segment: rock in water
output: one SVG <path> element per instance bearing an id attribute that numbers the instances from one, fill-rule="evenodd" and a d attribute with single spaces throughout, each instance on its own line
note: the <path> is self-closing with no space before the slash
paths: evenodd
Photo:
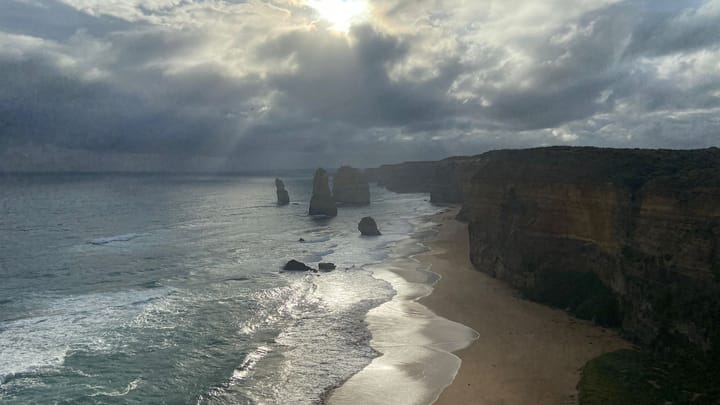
<path id="1" fill-rule="evenodd" d="M 318 265 L 318 269 L 322 271 L 331 271 L 336 269 L 336 265 L 333 263 L 319 263 Z"/>
<path id="2" fill-rule="evenodd" d="M 337 208 L 329 187 L 328 180 L 328 174 L 324 169 L 320 168 L 315 173 L 313 185 L 313 194 L 310 202 L 309 215 L 316 216 L 324 216 L 333 217 L 337 216 Z"/>
<path id="3" fill-rule="evenodd" d="M 377 236 L 381 235 L 380 231 L 378 230 L 377 225 L 375 221 L 372 217 L 365 217 L 361 219 L 358 225 L 358 229 L 362 235 L 367 236 Z"/>
<path id="4" fill-rule="evenodd" d="M 293 259 L 286 263 L 284 267 L 283 266 L 283 270 L 288 271 L 310 271 L 315 270 L 303 263 Z"/>
<path id="5" fill-rule="evenodd" d="M 366 205 L 370 204 L 370 192 L 367 178 L 363 171 L 347 166 L 342 166 L 337 171 L 333 179 L 333 197 L 337 203 L 352 205 Z"/>
<path id="6" fill-rule="evenodd" d="M 277 203 L 280 205 L 288 205 L 290 201 L 288 192 L 285 188 L 285 186 L 282 180 L 276 177 L 275 181 L 277 197 Z"/>

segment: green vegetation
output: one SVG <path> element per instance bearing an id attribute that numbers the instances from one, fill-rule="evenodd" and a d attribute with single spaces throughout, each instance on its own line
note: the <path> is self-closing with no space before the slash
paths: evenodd
<path id="1" fill-rule="evenodd" d="M 592 320 L 599 325 L 608 326 L 616 326 L 620 324 L 621 316 L 617 299 L 611 290 L 605 286 L 595 273 L 589 272 L 556 272 L 549 271 L 536 273 L 534 287 L 524 291 L 525 295 L 533 300 L 567 310 L 575 316 L 581 319 Z"/>
<path id="2" fill-rule="evenodd" d="M 682 404 L 720 404 L 720 369 L 715 361 L 705 358 L 682 357 L 677 355 L 661 354 L 630 350 L 622 350 L 603 355 L 587 363 L 583 370 L 581 379 L 578 385 L 580 405 L 622 405 L 631 404 L 635 405 Z"/>

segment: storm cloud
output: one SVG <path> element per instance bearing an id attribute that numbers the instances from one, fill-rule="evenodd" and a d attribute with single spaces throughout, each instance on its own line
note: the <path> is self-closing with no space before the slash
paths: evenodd
<path id="1" fill-rule="evenodd" d="M 364 166 L 411 159 L 439 159 L 450 155 L 480 153 L 489 149 L 563 144 L 608 146 L 692 148 L 714 146 L 720 142 L 720 1 L 637 0 L 633 1 L 583 0 L 514 1 L 426 0 L 352 1 L 366 11 L 344 32 L 314 1 L 290 0 L 4 0 L 0 12 L 0 170 L 142 169 L 155 170 L 252 170 L 349 164 Z M 339 6 L 344 0 L 324 0 Z"/>

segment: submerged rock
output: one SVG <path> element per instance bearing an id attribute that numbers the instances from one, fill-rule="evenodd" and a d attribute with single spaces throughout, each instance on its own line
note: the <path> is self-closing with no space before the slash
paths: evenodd
<path id="1" fill-rule="evenodd" d="M 333 263 L 319 263 L 318 266 L 319 270 L 324 271 L 331 271 L 336 269 L 336 265 Z"/>
<path id="2" fill-rule="evenodd" d="M 288 271 L 313 271 L 314 269 L 306 265 L 306 264 L 293 259 L 293 260 L 288 261 L 283 268 L 283 270 Z"/>
<path id="3" fill-rule="evenodd" d="M 276 177 L 275 181 L 277 198 L 277 203 L 280 205 L 288 205 L 290 201 L 288 192 L 285 188 L 285 186 L 282 180 Z"/>
<path id="4" fill-rule="evenodd" d="M 352 205 L 366 205 L 370 204 L 370 191 L 368 181 L 364 172 L 358 169 L 353 168 L 349 166 L 342 166 L 337 171 L 333 179 L 333 194 L 334 200 L 338 203 Z"/>
<path id="5" fill-rule="evenodd" d="M 372 217 L 365 217 L 361 219 L 358 225 L 358 229 L 362 235 L 367 236 L 377 236 L 381 235 L 380 231 L 378 230 L 377 225 L 375 221 Z"/>
<path id="6" fill-rule="evenodd" d="M 310 202 L 309 215 L 314 216 L 324 216 L 333 217 L 337 216 L 337 208 L 329 187 L 328 176 L 327 172 L 324 169 L 320 168 L 315 173 L 313 184 L 313 194 Z"/>

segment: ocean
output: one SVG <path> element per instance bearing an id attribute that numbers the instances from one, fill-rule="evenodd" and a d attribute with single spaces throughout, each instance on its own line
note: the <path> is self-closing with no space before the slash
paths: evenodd
<path id="1" fill-rule="evenodd" d="M 309 175 L 283 177 L 294 204 L 280 208 L 275 203 L 274 177 L 217 175 L 82 174 L 29 174 L 0 176 L 0 403 L 138 403 L 305 404 L 322 403 L 328 392 L 368 365 L 379 353 L 369 345 L 371 336 L 366 317 L 370 310 L 390 301 L 397 294 L 390 281 L 374 275 L 373 267 L 388 257 L 399 242 L 406 241 L 423 217 L 440 211 L 422 194 L 397 194 L 373 186 L 371 206 L 341 208 L 336 219 L 316 219 L 306 215 L 313 181 Z M 329 273 L 282 273 L 279 268 L 291 258 L 316 266 L 319 261 L 335 262 L 339 269 Z M 361 237 L 356 226 L 362 216 L 374 216 L 383 234 L 379 237 Z"/>

